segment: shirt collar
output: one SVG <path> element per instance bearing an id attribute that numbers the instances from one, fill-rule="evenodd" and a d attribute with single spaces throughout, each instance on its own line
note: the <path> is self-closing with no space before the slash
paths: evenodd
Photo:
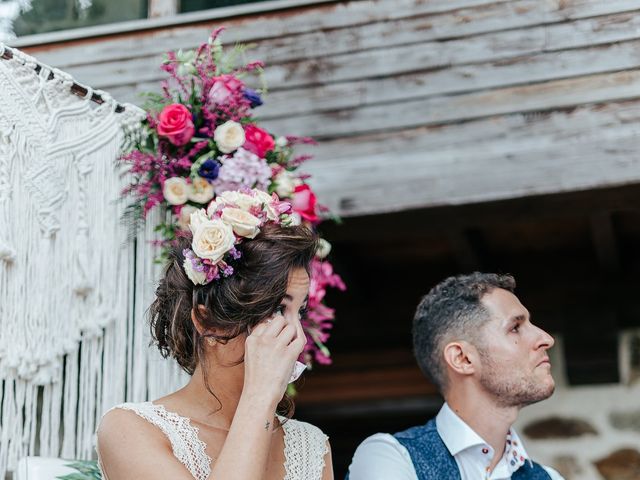
<path id="1" fill-rule="evenodd" d="M 478 446 L 485 446 L 490 447 L 485 440 L 484 440 L 449 407 L 445 402 L 435 419 L 437 430 L 449 452 L 454 456 L 471 447 Z M 526 460 L 531 461 L 518 435 L 513 428 L 510 428 L 506 441 L 505 450 L 506 454 L 512 456 L 515 451 L 518 460 L 516 469 Z"/>

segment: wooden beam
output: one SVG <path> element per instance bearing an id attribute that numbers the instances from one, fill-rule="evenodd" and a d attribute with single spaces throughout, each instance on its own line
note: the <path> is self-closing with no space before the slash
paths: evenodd
<path id="1" fill-rule="evenodd" d="M 422 397 L 437 396 L 437 389 L 427 381 L 416 364 L 410 348 L 403 350 L 382 350 L 341 353 L 334 356 L 334 364 L 329 368 L 318 367 L 306 375 L 304 381 L 298 385 L 299 394 L 295 401 L 298 405 L 307 407 L 312 405 L 329 403 L 340 404 L 371 402 L 393 398 Z"/>
<path id="2" fill-rule="evenodd" d="M 335 212 L 343 217 L 446 205 L 457 205 L 630 184 L 640 182 L 640 160 L 633 153 L 637 147 L 637 134 L 631 132 L 639 129 L 640 125 L 619 125 L 618 130 L 594 131 L 591 138 L 557 138 L 549 144 L 541 142 L 535 146 L 536 137 L 525 140 L 519 145 L 507 138 L 503 144 L 493 145 L 485 150 L 479 145 L 463 154 L 454 148 L 437 151 L 399 151 L 392 153 L 308 163 L 304 169 L 312 175 L 311 182 L 324 202 Z"/>
<path id="3" fill-rule="evenodd" d="M 596 211 L 603 209 L 614 212 L 633 212 L 640 215 L 640 185 L 621 187 L 514 199 L 507 201 L 497 201 L 459 206 L 442 206 L 423 209 L 354 217 L 339 225 L 327 222 L 322 225 L 322 234 L 331 241 L 352 243 L 357 240 L 363 241 L 362 232 L 369 231 L 379 225 L 389 225 L 389 228 L 376 228 L 375 240 L 390 241 L 396 238 L 424 236 L 447 232 L 452 230 L 459 231 L 474 227 L 481 227 L 487 229 L 499 228 L 509 224 L 525 221 L 532 222 L 559 221 L 572 218 L 589 218 Z"/>

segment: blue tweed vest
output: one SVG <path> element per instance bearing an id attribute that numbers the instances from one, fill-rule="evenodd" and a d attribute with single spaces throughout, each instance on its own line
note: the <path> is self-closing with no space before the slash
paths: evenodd
<path id="1" fill-rule="evenodd" d="M 419 480 L 460 480 L 461 478 L 455 459 L 448 450 L 437 431 L 435 420 L 430 420 L 426 425 L 414 427 L 399 433 L 394 434 L 395 438 L 408 450 Z M 528 461 L 511 476 L 512 480 L 550 480 L 549 474 L 537 463 L 533 462 L 533 467 Z"/>

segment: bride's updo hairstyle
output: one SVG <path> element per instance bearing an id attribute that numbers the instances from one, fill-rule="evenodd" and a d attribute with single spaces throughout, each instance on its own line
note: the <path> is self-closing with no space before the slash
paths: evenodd
<path id="1" fill-rule="evenodd" d="M 171 250 L 168 264 L 155 293 L 156 297 L 149 310 L 151 333 L 163 357 L 173 357 L 188 374 L 192 375 L 204 354 L 204 336 L 199 334 L 192 320 L 192 310 L 205 331 L 215 331 L 216 335 L 206 335 L 219 342 L 225 343 L 252 328 L 265 319 L 274 314 L 286 294 L 290 274 L 294 269 L 303 268 L 309 273 L 309 266 L 317 248 L 317 236 L 305 225 L 287 226 L 267 222 L 254 239 L 247 239 L 238 246 L 241 256 L 233 266 L 234 271 L 232 275 L 212 281 L 204 285 L 194 284 L 185 271 L 185 253 L 192 243 L 191 235 L 179 238 Z M 206 379 L 206 366 L 203 365 Z"/>

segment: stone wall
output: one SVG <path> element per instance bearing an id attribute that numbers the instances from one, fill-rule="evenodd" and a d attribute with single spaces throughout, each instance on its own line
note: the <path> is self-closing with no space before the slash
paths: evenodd
<path id="1" fill-rule="evenodd" d="M 558 385 L 555 394 L 546 401 L 527 407 L 521 411 L 516 427 L 525 439 L 528 453 L 537 461 L 556 468 L 568 480 L 640 480 L 640 381 L 636 380 L 629 385 L 615 384 L 592 386 L 570 387 L 566 385 L 560 356 L 556 354 L 551 356 L 557 360 L 554 372 Z M 623 344 L 620 355 L 623 362 L 627 357 Z"/>

